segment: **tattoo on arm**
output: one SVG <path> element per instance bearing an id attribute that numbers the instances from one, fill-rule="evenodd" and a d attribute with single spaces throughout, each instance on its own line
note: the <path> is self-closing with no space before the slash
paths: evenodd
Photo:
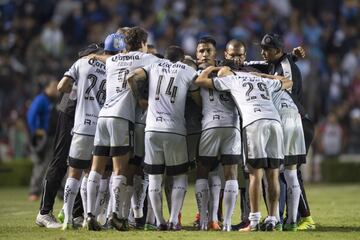
<path id="1" fill-rule="evenodd" d="M 148 83 L 145 75 L 134 72 L 135 73 L 130 74 L 127 80 L 128 80 L 128 84 L 129 83 L 135 97 L 138 98 L 144 98 L 148 88 Z"/>

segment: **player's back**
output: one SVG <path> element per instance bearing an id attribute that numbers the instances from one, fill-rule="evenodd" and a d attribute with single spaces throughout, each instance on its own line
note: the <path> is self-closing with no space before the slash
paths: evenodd
<path id="1" fill-rule="evenodd" d="M 215 87 L 217 89 L 230 91 L 241 114 L 243 121 L 242 127 L 245 127 L 255 121 L 262 119 L 272 119 L 280 122 L 280 117 L 272 101 L 272 97 L 271 92 L 278 91 L 281 89 L 281 85 L 280 81 L 263 78 L 244 72 L 236 72 L 236 75 L 220 78 L 220 81 L 214 81 Z"/>
<path id="2" fill-rule="evenodd" d="M 273 102 L 275 106 L 279 113 L 283 112 L 284 111 L 293 111 L 298 112 L 298 109 L 292 98 L 287 90 L 281 90 L 279 91 L 273 92 L 272 96 L 273 98 Z"/>
<path id="3" fill-rule="evenodd" d="M 149 104 L 146 122 L 146 131 L 156 131 L 176 133 L 186 135 L 185 120 L 184 115 L 186 98 L 188 90 L 191 85 L 193 80 L 196 75 L 196 71 L 192 68 L 180 62 L 173 63 L 167 60 L 162 60 L 155 64 L 152 64 L 144 68 L 148 75 L 149 87 L 149 96 L 148 100 Z"/>
<path id="4" fill-rule="evenodd" d="M 105 87 L 106 81 L 105 64 L 99 61 L 92 59 L 87 59 L 83 58 L 75 62 L 71 68 L 64 74 L 72 77 L 75 81 L 77 97 L 77 103 L 75 113 L 75 119 L 73 131 L 74 132 L 79 134 L 94 135 L 95 133 L 98 115 L 101 108 L 105 101 L 106 94 Z"/>
<path id="5" fill-rule="evenodd" d="M 132 71 L 138 68 L 143 67 L 159 60 L 156 56 L 138 51 L 132 51 L 127 53 L 120 53 L 108 58 L 106 62 L 107 83 L 106 86 L 107 92 L 106 101 L 102 110 L 101 109 L 100 117 L 119 117 L 134 122 L 135 120 L 135 114 L 136 100 L 131 91 L 126 79 L 126 75 Z"/>

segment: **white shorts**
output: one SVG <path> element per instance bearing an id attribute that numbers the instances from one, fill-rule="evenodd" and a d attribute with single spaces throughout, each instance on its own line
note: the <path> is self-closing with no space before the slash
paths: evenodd
<path id="1" fill-rule="evenodd" d="M 133 135 L 134 135 L 133 128 L 134 130 L 133 124 L 127 120 L 120 118 L 98 118 L 94 142 L 94 155 L 101 156 L 120 156 L 132 151 L 134 138 Z"/>
<path id="2" fill-rule="evenodd" d="M 223 165 L 231 165 L 240 163 L 242 158 L 241 137 L 240 130 L 235 128 L 213 128 L 202 131 L 200 139 L 199 148 L 199 160 L 205 165 L 209 165 L 213 166 L 214 162 L 217 162 L 219 156 L 221 161 Z"/>
<path id="3" fill-rule="evenodd" d="M 284 156 L 285 154 L 284 164 L 285 166 L 304 163 L 304 161 L 306 158 L 306 151 L 304 135 L 302 124 L 301 116 L 298 112 L 290 111 L 281 111 L 280 114 L 283 129 L 284 137 Z"/>
<path id="4" fill-rule="evenodd" d="M 92 158 L 92 154 L 94 143 L 94 137 L 92 136 L 83 135 L 75 133 L 74 132 L 72 139 L 69 152 L 68 165 L 74 168 L 83 169 L 85 169 L 89 167 L 91 163 Z"/>
<path id="5" fill-rule="evenodd" d="M 167 175 L 172 176 L 187 173 L 189 166 L 187 150 L 186 136 L 171 133 L 159 132 L 145 132 L 145 152 L 144 169 L 145 173 L 153 175 L 158 174 L 163 174 L 165 170 Z"/>
<path id="6" fill-rule="evenodd" d="M 278 121 L 274 120 L 266 119 L 260 119 L 245 127 L 244 132 L 246 140 L 246 145 L 247 151 L 246 162 L 252 167 L 257 169 L 262 168 L 278 168 L 283 160 L 284 158 L 283 135 L 283 131 L 281 125 Z"/>

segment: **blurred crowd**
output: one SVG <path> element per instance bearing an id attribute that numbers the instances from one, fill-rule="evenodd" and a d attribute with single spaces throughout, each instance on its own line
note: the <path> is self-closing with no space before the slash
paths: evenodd
<path id="1" fill-rule="evenodd" d="M 31 99 L 40 91 L 41 83 L 46 79 L 52 78 L 59 79 L 76 58 L 76 54 L 79 49 L 90 43 L 103 41 L 106 35 L 115 31 L 120 26 L 133 26 L 138 25 L 148 30 L 150 35 L 149 42 L 155 45 L 160 53 L 170 44 L 177 44 L 183 47 L 187 54 L 194 55 L 197 38 L 206 35 L 213 35 L 218 43 L 218 59 L 222 58 L 223 50 L 227 41 L 233 38 L 241 39 L 247 44 L 247 60 L 261 60 L 259 44 L 261 38 L 265 33 L 274 32 L 282 35 L 287 50 L 300 45 L 306 49 L 307 57 L 296 62 L 302 73 L 306 109 L 318 124 L 317 135 L 313 150 L 324 155 L 336 156 L 342 153 L 360 153 L 360 2 L 356 0 L 209 0 L 200 1 L 188 0 L 124 0 L 120 1 L 114 0 L 1 0 L 0 5 L 0 115 L 2 120 L 0 124 L 0 160 L 27 157 L 28 151 L 27 129 L 24 119 Z"/>

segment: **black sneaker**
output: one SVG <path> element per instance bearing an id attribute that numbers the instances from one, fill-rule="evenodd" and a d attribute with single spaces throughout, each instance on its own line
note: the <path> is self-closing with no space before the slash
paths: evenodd
<path id="1" fill-rule="evenodd" d="M 86 221 L 87 222 L 87 226 L 89 231 L 101 231 L 102 228 L 101 228 L 100 224 L 96 221 L 95 216 L 91 215 L 93 214 L 88 214 Z"/>
<path id="2" fill-rule="evenodd" d="M 168 230 L 173 231 L 180 231 L 181 229 L 181 228 L 180 224 L 175 224 L 170 222 L 168 225 Z"/>
<path id="3" fill-rule="evenodd" d="M 239 224 L 233 225 L 231 227 L 232 231 L 238 231 L 243 228 L 247 227 L 250 223 L 250 221 L 248 220 L 243 221 L 245 220 L 241 221 Z"/>
<path id="4" fill-rule="evenodd" d="M 127 231 L 129 227 L 128 226 L 127 222 L 125 223 L 127 224 L 125 225 L 124 219 L 122 219 L 118 218 L 116 213 L 113 213 L 111 219 L 110 217 L 110 222 L 111 226 L 113 226 L 116 230 L 121 231 Z M 127 225 L 127 228 L 126 226 L 126 225 Z"/>
<path id="5" fill-rule="evenodd" d="M 168 229 L 168 228 L 167 224 L 160 224 L 157 228 L 158 231 L 167 231 Z"/>
<path id="6" fill-rule="evenodd" d="M 265 221 L 261 226 L 261 228 L 260 226 L 261 231 L 273 231 L 275 230 L 275 226 L 273 222 L 271 221 Z"/>

